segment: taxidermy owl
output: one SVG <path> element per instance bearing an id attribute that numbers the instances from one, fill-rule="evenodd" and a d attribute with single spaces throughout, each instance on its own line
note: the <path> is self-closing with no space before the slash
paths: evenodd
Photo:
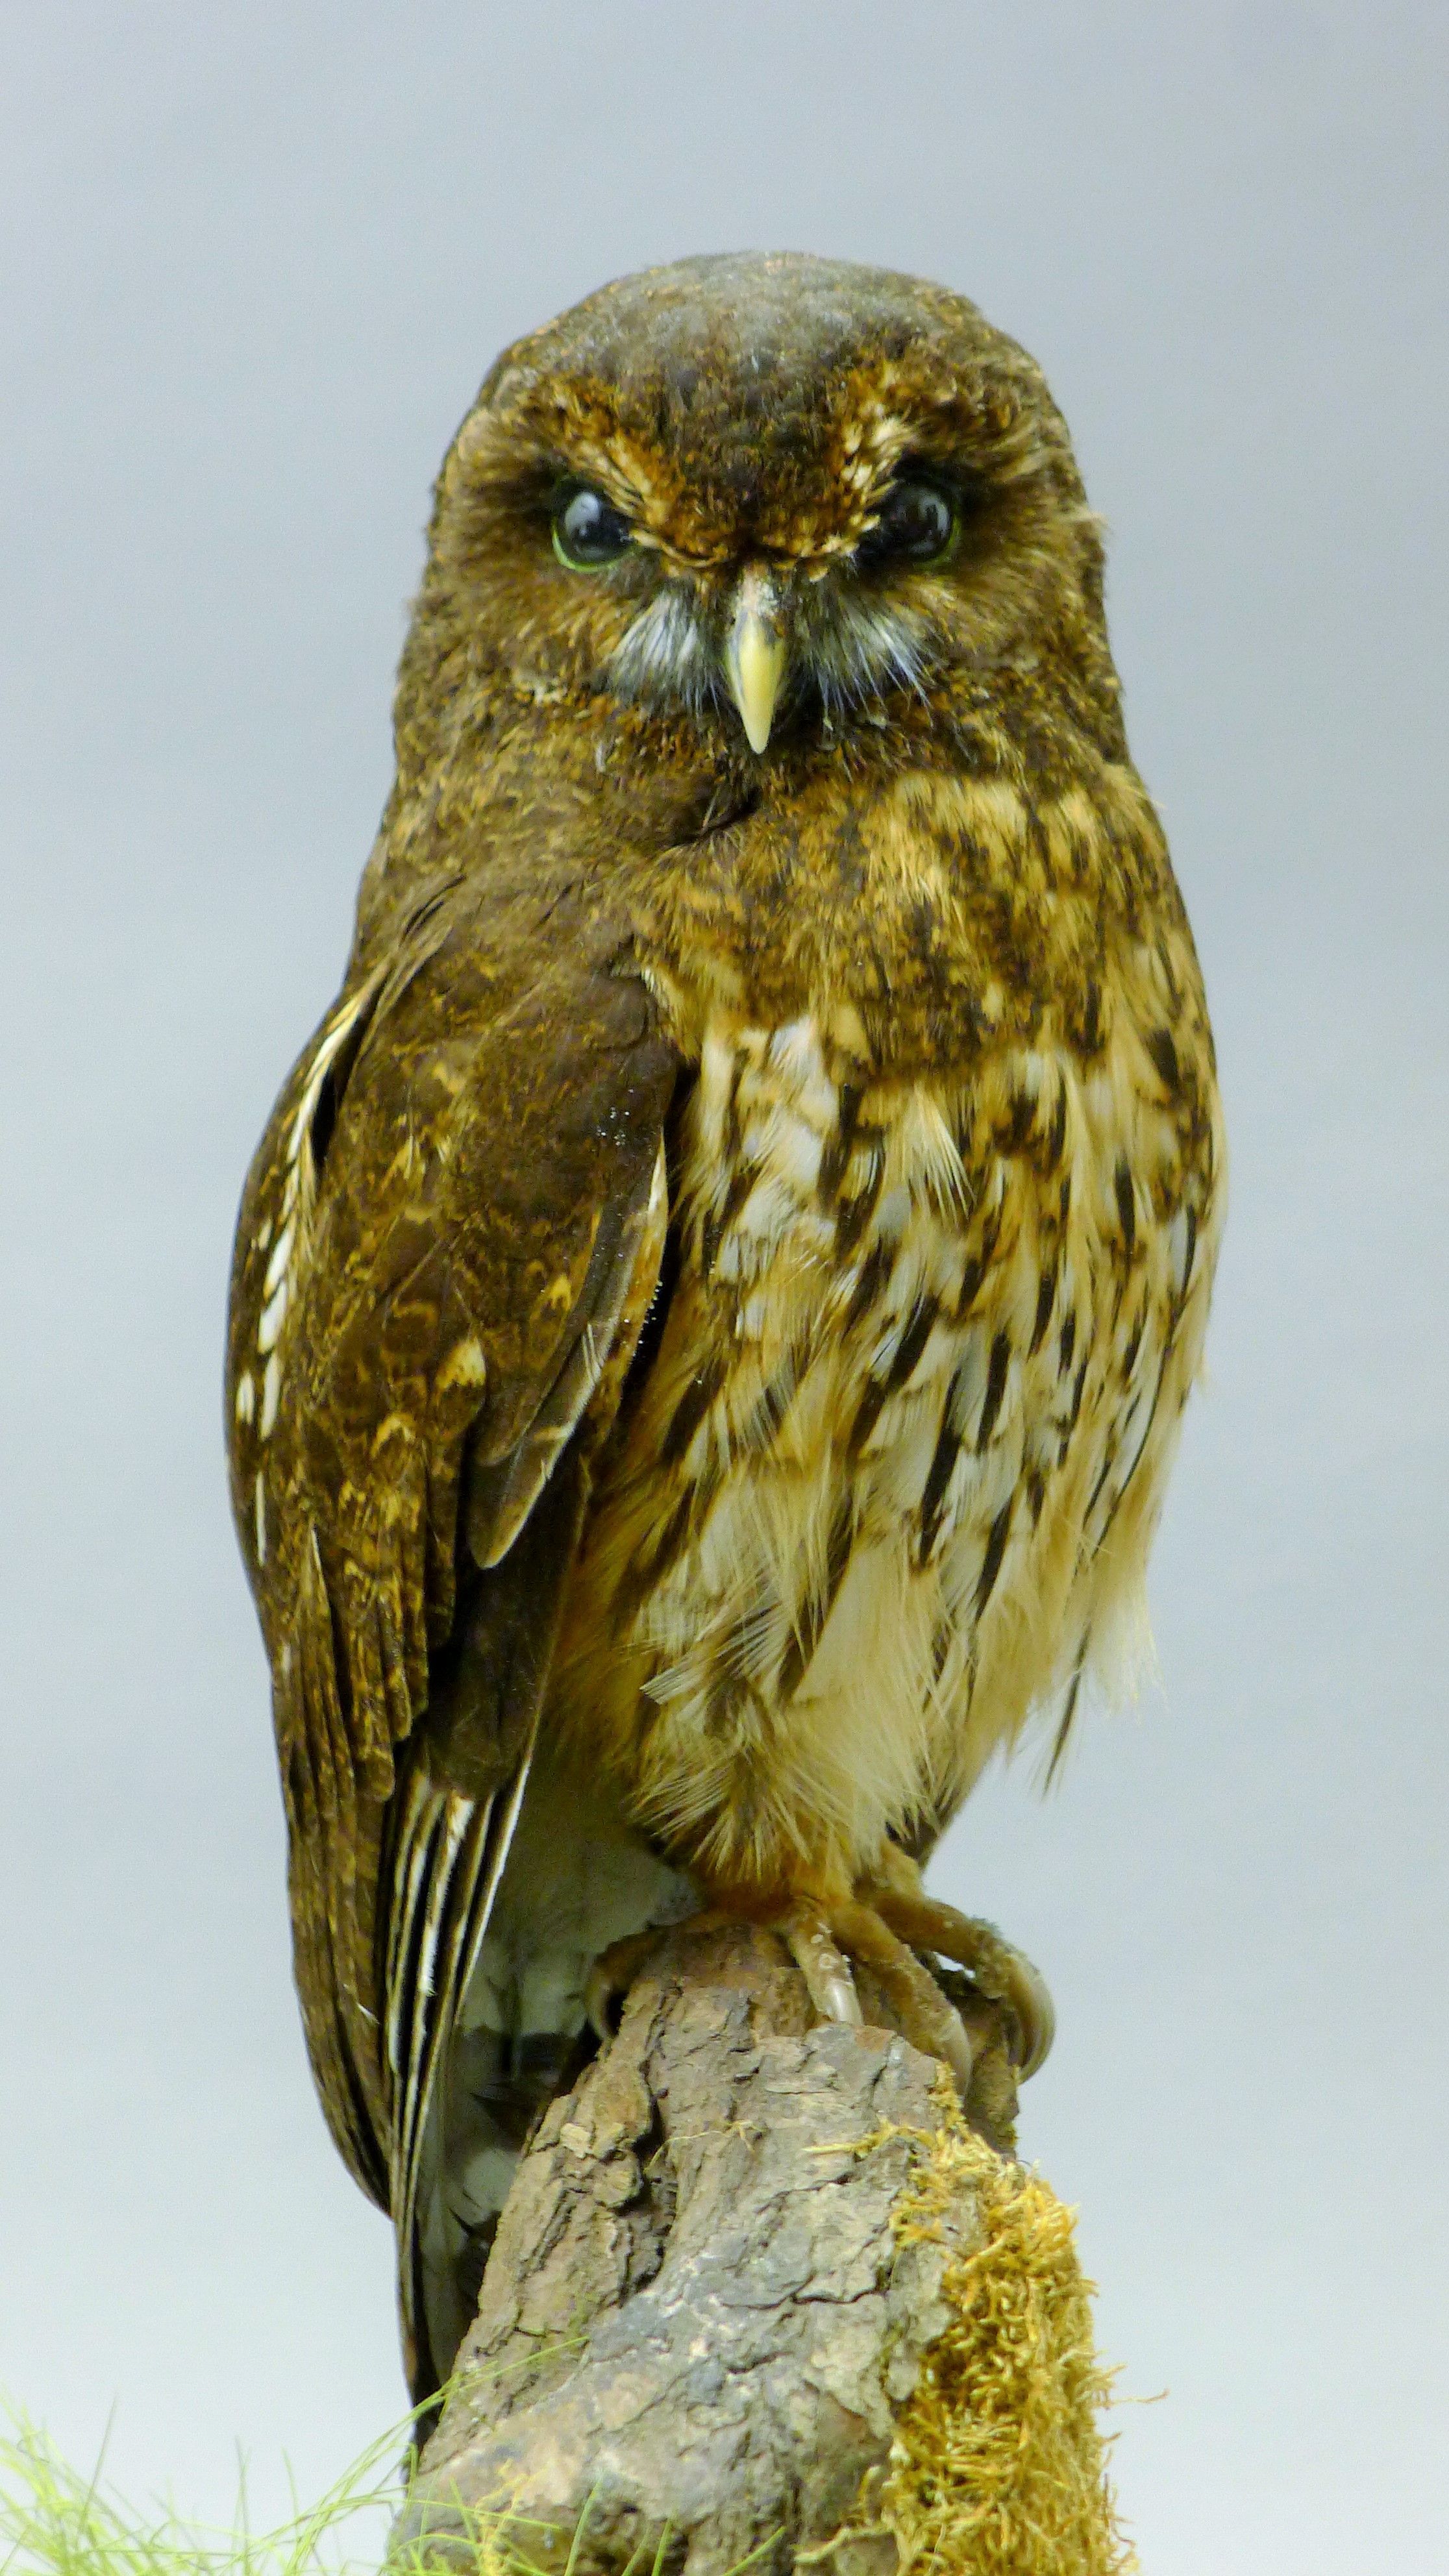
<path id="1" fill-rule="evenodd" d="M 694 1911 L 778 1926 L 822 2015 L 857 2019 L 860 1965 L 909 2033 L 965 2077 L 970 2041 L 926 1963 L 958 1960 L 1010 2009 L 1025 2071 L 1050 2037 L 1046 1994 L 1024 1960 L 921 1888 L 920 1865 L 993 1753 L 1039 1723 L 1060 1748 L 1086 1671 L 1110 1666 L 1138 1615 L 1146 1554 L 1203 1337 L 1221 1211 L 1222 1139 L 1204 990 L 1160 826 L 1129 757 L 1103 615 L 1102 551 L 1064 426 L 1035 364 L 958 295 L 908 277 L 801 256 L 690 260 L 611 285 L 501 357 L 445 459 L 396 700 L 397 777 L 364 878 L 345 984 L 288 1079 L 247 1181 L 236 1244 L 227 1387 L 234 1504 L 272 1666 L 299 1986 L 315 2077 L 341 2153 L 396 2224 L 406 2365 L 420 2401 L 448 2374 L 523 2135 L 656 1929 Z"/>

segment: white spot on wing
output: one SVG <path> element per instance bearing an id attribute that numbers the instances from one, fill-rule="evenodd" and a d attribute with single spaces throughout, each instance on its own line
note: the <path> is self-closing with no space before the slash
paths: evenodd
<path id="1" fill-rule="evenodd" d="M 292 1166 L 297 1163 L 314 1118 L 326 1074 L 360 1015 L 371 1001 L 377 982 L 375 977 L 351 1001 L 319 1043 L 288 1136 L 287 1159 Z"/>
<path id="2" fill-rule="evenodd" d="M 284 1278 L 278 1285 L 268 1303 L 264 1306 L 258 1326 L 257 1345 L 259 1352 L 266 1354 L 273 1349 L 279 1337 L 288 1301 L 288 1281 Z"/>
<path id="3" fill-rule="evenodd" d="M 255 1386 L 251 1371 L 243 1371 L 238 1381 L 235 1396 L 235 1417 L 239 1423 L 250 1424 L 253 1418 L 255 1409 Z"/>
<path id="4" fill-rule="evenodd" d="M 284 1226 L 272 1249 L 263 1282 L 264 1297 L 270 1298 L 286 1271 L 295 1234 L 295 1219 Z"/>
<path id="5" fill-rule="evenodd" d="M 260 1438 L 264 1440 L 269 1437 L 277 1416 L 280 1390 L 280 1369 L 278 1356 L 274 1350 L 268 1360 L 263 1383 L 262 1404 L 259 1432 Z"/>
<path id="6" fill-rule="evenodd" d="M 657 1155 L 651 1181 L 650 1197 L 646 1214 L 646 1230 L 653 1230 L 661 1224 L 667 1205 L 667 1174 L 664 1150 L 662 1144 Z"/>

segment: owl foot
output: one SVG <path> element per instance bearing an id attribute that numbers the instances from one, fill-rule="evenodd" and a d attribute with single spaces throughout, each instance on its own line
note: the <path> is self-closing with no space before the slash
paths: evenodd
<path id="1" fill-rule="evenodd" d="M 622 1938 L 607 1947 L 593 1962 L 585 1984 L 584 1997 L 587 2020 L 603 2046 L 617 2034 L 624 1998 L 665 1935 L 662 1929 L 655 1928 Z"/>
<path id="2" fill-rule="evenodd" d="M 703 1933 L 727 1928 L 735 1930 L 746 1916 L 725 1906 L 710 1905 L 671 1925 L 652 1927 L 611 1943 L 595 1960 L 585 1983 L 584 1996 L 587 2020 L 603 2045 L 617 2035 L 624 2002 L 633 1984 L 665 1938 L 675 1932 Z M 849 1988 L 849 1972 L 843 1961 L 839 1963 Z M 852 2018 L 848 2013 L 826 2015 L 832 2018 Z M 858 2004 L 853 2018 L 860 2019 Z"/>
<path id="3" fill-rule="evenodd" d="M 792 1907 L 774 1926 L 802 1973 L 814 2007 L 823 2019 L 854 2027 L 863 2026 L 863 2016 L 849 1962 L 832 1936 L 827 1914 L 816 1906 L 804 1903 Z"/>
<path id="4" fill-rule="evenodd" d="M 849 1964 L 831 1937 L 824 1914 L 818 1907 L 801 1904 L 770 1918 L 801 1970 L 816 2009 L 823 2019 L 859 2026 L 863 2020 Z M 616 2034 L 621 2002 L 664 1936 L 661 1929 L 650 1929 L 615 1942 L 597 1957 L 586 1983 L 585 1998 L 589 2021 L 602 2043 Z M 737 1927 L 741 1921 L 758 1920 L 759 1915 L 711 1905 L 687 1919 L 692 1933 Z"/>
<path id="5" fill-rule="evenodd" d="M 1004 2006 L 1012 2033 L 1009 2053 L 1018 2078 L 1025 2080 L 1043 2065 L 1054 2039 L 1055 2015 L 1050 1993 L 1035 1966 L 988 1923 L 968 1916 L 916 1888 L 870 1882 L 849 1902 L 800 1899 L 767 1917 L 799 1968 L 817 2013 L 826 2021 L 860 2027 L 863 2017 L 850 1962 L 866 1967 L 887 1999 L 901 2032 L 912 2044 L 949 2065 L 965 2099 L 975 2057 L 966 2017 L 948 2000 L 918 1953 L 932 1953 L 964 1968 L 988 2005 Z M 666 1934 L 659 1928 L 622 1938 L 599 1955 L 584 1989 L 588 2020 L 602 2043 L 615 2036 L 622 2000 Z M 762 1919 L 758 1908 L 714 1905 L 689 1918 L 690 1929 L 704 1931 Z"/>
<path id="6" fill-rule="evenodd" d="M 1023 2080 L 1038 2071 L 1050 2051 L 1055 2031 L 1055 2011 L 1044 1979 L 1024 1954 L 1005 1941 L 990 1923 L 967 1916 L 918 1889 L 872 1885 L 862 1891 L 864 1901 L 912 1953 L 930 1952 L 961 1965 L 988 1999 L 1005 2006 L 1017 2028 L 1019 2042 L 1011 2051 L 1017 2073 Z"/>
<path id="7" fill-rule="evenodd" d="M 851 1900 L 833 1903 L 800 1898 L 767 1918 L 799 1968 L 821 2020 L 859 2028 L 863 2018 L 850 1961 L 866 1968 L 880 1988 L 901 2031 L 911 2044 L 948 2064 L 964 2099 L 972 2074 L 973 2052 L 963 2021 L 928 1971 L 872 1905 Z M 602 2043 L 615 2036 L 622 2000 L 666 1934 L 650 1929 L 611 1944 L 594 1963 L 584 1990 L 588 2019 Z M 701 1932 L 761 1920 L 760 1911 L 716 1904 L 689 1918 L 687 1929 Z"/>
<path id="8" fill-rule="evenodd" d="M 867 1969 L 884 1995 L 902 2035 L 924 2053 L 946 2062 L 965 2100 L 972 2076 L 973 2052 L 964 2022 L 929 1972 L 887 1922 L 873 1902 L 850 1901 L 828 1905 L 799 1901 L 775 1924 L 802 1973 L 816 2008 L 825 2019 L 859 2026 L 863 2018 L 848 1959 Z"/>

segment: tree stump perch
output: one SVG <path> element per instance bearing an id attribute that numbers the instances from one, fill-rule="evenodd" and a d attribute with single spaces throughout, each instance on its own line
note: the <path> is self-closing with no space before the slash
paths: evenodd
<path id="1" fill-rule="evenodd" d="M 976 2064 L 964 2119 L 940 2067 L 891 2030 L 884 1998 L 859 1979 L 867 2028 L 816 2025 L 801 1976 L 774 1936 L 747 1929 L 692 1934 L 687 1925 L 668 1935 L 630 1992 L 619 2034 L 542 2120 L 509 2195 L 444 2415 L 424 2452 L 392 2545 L 400 2565 L 462 2568 L 528 2565 L 578 2576 L 727 2576 L 747 2559 L 765 2572 L 816 2566 L 840 2576 L 890 2576 L 926 2557 L 941 2576 L 1111 2576 L 1131 2563 L 1116 2534 L 1096 2415 L 1105 2395 L 1066 2212 L 1011 2159 L 1014 2089 L 997 2007 L 962 1989 Z"/>

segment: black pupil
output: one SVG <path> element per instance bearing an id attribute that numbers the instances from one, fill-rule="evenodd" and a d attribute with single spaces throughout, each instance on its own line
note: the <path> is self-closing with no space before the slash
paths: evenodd
<path id="1" fill-rule="evenodd" d="M 630 542 L 629 523 L 596 490 L 581 487 L 564 505 L 558 522 L 560 538 L 567 555 L 584 562 L 603 562 L 620 553 Z"/>
<path id="2" fill-rule="evenodd" d="M 950 542 L 954 524 L 953 506 L 944 492 L 929 484 L 912 482 L 899 484 L 883 503 L 877 525 L 864 538 L 859 552 L 868 559 L 928 560 L 942 554 Z"/>

